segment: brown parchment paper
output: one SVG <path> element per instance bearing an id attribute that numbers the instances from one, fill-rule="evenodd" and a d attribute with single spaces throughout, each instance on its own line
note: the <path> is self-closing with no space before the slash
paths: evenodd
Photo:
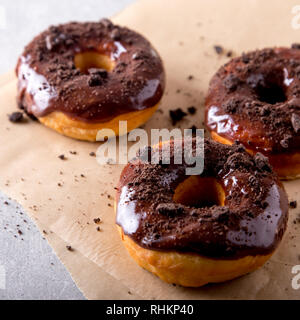
<path id="1" fill-rule="evenodd" d="M 292 266 L 299 264 L 299 224 L 293 224 L 300 209 L 291 210 L 289 228 L 282 244 L 274 256 L 264 267 L 248 276 L 223 284 L 197 289 L 186 289 L 166 284 L 137 266 L 128 255 L 122 245 L 115 227 L 115 215 L 113 209 L 115 189 L 123 166 L 101 166 L 89 154 L 96 151 L 100 145 L 76 141 L 62 136 L 35 122 L 15 126 L 7 121 L 7 114 L 15 110 L 16 81 L 10 75 L 0 80 L 0 124 L 0 189 L 18 201 L 36 222 L 39 228 L 47 231 L 46 237 L 85 295 L 91 299 L 132 299 L 136 298 L 155 299 L 299 299 L 300 293 L 292 288 Z M 160 53 L 165 63 L 167 74 L 167 91 L 160 109 L 164 114 L 158 113 L 144 126 L 148 131 L 152 128 L 172 128 L 167 110 L 178 108 L 197 107 L 197 115 L 186 119 L 179 124 L 181 128 L 188 128 L 193 125 L 203 128 L 203 103 L 209 80 L 218 68 L 227 61 L 226 52 L 231 50 L 236 55 L 248 50 L 278 45 L 289 45 L 299 39 L 300 30 L 294 30 L 291 25 L 292 15 L 291 10 L 297 1 L 223 0 L 141 0 L 114 18 L 116 22 L 134 29 L 147 36 Z M 291 200 L 300 200 L 299 190 L 300 180 L 284 183 Z M 103 220 L 100 233 L 92 220 L 99 217 Z M 223 45 L 225 54 L 217 55 L 213 45 Z M 67 244 L 76 250 L 71 253 L 66 251 Z M 66 162 L 57 158 L 65 153 Z M 76 151 L 78 155 L 71 155 L 69 151 Z M 193 80 L 187 80 L 193 74 Z"/>

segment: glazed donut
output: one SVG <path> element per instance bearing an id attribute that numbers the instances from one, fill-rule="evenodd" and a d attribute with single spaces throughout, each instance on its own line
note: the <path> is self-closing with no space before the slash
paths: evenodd
<path id="1" fill-rule="evenodd" d="M 206 101 L 206 125 L 211 133 L 213 139 L 225 144 L 231 144 L 238 141 L 245 145 L 250 153 L 260 152 L 267 156 L 271 164 L 280 177 L 284 179 L 292 179 L 300 176 L 300 50 L 295 48 L 277 48 L 254 51 L 234 59 L 221 68 L 212 79 Z"/>
<path id="2" fill-rule="evenodd" d="M 145 38 L 133 31 L 115 25 L 105 18 L 98 23 L 71 23 L 52 27 L 35 38 L 26 48 L 19 60 L 16 69 L 18 80 L 18 105 L 29 114 L 34 116 L 43 124 L 67 136 L 81 140 L 96 141 L 98 130 L 105 129 L 112 129 L 117 136 L 119 132 L 119 121 L 128 121 L 128 131 L 132 130 L 146 122 L 157 109 L 165 88 L 165 75 L 162 61 L 157 52 Z"/>
<path id="3" fill-rule="evenodd" d="M 279 244 L 285 232 L 288 218 L 288 200 L 284 189 L 276 174 L 272 172 L 267 158 L 259 153 L 252 157 L 242 145 L 227 146 L 210 140 L 205 140 L 205 163 L 203 173 L 199 176 L 186 176 L 187 164 L 175 165 L 176 144 L 170 141 L 171 153 L 171 165 L 154 165 L 144 160 L 144 156 L 139 156 L 126 166 L 121 176 L 116 197 L 116 220 L 123 242 L 133 259 L 142 267 L 169 283 L 190 287 L 198 287 L 210 283 L 223 282 L 251 272 L 262 266 L 272 255 Z M 156 154 L 161 148 L 153 147 L 151 154 Z M 193 139 L 193 151 L 196 144 Z"/>

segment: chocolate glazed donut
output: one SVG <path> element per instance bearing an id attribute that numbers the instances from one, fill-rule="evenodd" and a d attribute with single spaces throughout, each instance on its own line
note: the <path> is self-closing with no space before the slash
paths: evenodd
<path id="1" fill-rule="evenodd" d="M 300 174 L 300 49 L 295 45 L 292 49 L 284 48 L 267 49 L 255 51 L 234 59 L 220 69 L 211 81 L 206 103 L 206 125 L 210 131 L 213 139 L 222 143 L 229 144 L 239 141 L 244 144 L 249 152 L 253 153 L 260 152 L 269 157 L 270 163 L 281 178 L 286 179 L 297 178 Z"/>
<path id="2" fill-rule="evenodd" d="M 266 157 L 259 153 L 255 156 L 251 156 L 242 145 L 226 146 L 210 140 L 205 140 L 205 161 L 204 172 L 199 176 L 185 176 L 187 164 L 174 165 L 174 156 L 177 152 L 173 142 L 170 142 L 171 150 L 171 165 L 155 165 L 144 161 L 144 156 L 140 156 L 126 166 L 121 176 L 117 194 L 116 210 L 117 214 L 117 223 L 124 243 L 130 254 L 141 266 L 157 275 L 166 282 L 192 287 L 229 280 L 251 272 L 263 265 L 272 255 L 279 244 L 285 232 L 288 218 L 288 198 L 281 183 L 273 172 Z M 153 153 L 160 151 L 160 146 L 152 149 Z"/>
<path id="3" fill-rule="evenodd" d="M 50 28 L 35 38 L 26 48 L 19 60 L 16 70 L 18 78 L 18 100 L 20 107 L 46 125 L 64 134 L 78 139 L 95 141 L 98 131 L 102 129 L 113 129 L 118 135 L 119 121 L 127 120 L 129 131 L 143 124 L 155 112 L 162 97 L 165 87 L 165 75 L 162 62 L 158 54 L 148 41 L 136 32 L 114 25 L 109 20 L 105 19 L 97 23 L 71 23 Z"/>

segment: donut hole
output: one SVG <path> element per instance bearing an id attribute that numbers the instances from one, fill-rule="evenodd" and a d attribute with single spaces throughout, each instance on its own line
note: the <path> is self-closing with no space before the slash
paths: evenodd
<path id="1" fill-rule="evenodd" d="M 284 102 L 287 100 L 286 93 L 286 86 L 284 82 L 284 73 L 280 70 L 274 70 L 264 75 L 263 74 L 253 75 L 248 79 L 250 85 L 254 90 L 259 100 L 266 103 L 270 104 L 274 104 Z"/>
<path id="2" fill-rule="evenodd" d="M 93 51 L 86 51 L 88 52 L 84 52 L 76 54 L 74 58 L 75 67 L 80 70 L 80 72 L 84 74 L 88 74 L 90 69 L 96 68 L 97 69 L 103 69 L 109 72 L 111 72 L 114 68 L 114 64 L 110 58 L 109 56 Z"/>
<path id="3" fill-rule="evenodd" d="M 176 203 L 182 204 L 191 207 L 200 208 L 211 207 L 215 205 L 220 206 L 224 206 L 225 202 L 225 193 L 223 188 L 221 184 L 215 178 L 211 177 L 207 177 L 191 176 L 180 184 L 179 184 L 174 193 L 173 200 Z"/>
<path id="4" fill-rule="evenodd" d="M 282 102 L 285 102 L 287 98 L 286 97 L 285 91 L 283 87 L 279 85 L 275 84 L 271 84 L 271 85 L 264 87 L 259 87 L 257 91 L 258 97 L 261 102 L 265 102 L 269 104 L 274 104 Z"/>

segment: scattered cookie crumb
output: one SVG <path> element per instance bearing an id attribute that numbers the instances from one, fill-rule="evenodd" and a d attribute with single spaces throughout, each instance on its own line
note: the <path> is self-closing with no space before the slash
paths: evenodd
<path id="1" fill-rule="evenodd" d="M 179 108 L 175 110 L 170 110 L 170 117 L 172 121 L 173 126 L 174 126 L 179 122 L 185 117 L 187 116 L 187 113 L 185 112 L 180 108 Z"/>
<path id="2" fill-rule="evenodd" d="M 70 246 L 66 246 L 66 247 L 68 251 L 73 252 L 75 250 Z"/>
<path id="3" fill-rule="evenodd" d="M 89 155 L 92 157 L 96 157 L 96 153 L 95 152 L 91 152 Z"/>
<path id="4" fill-rule="evenodd" d="M 97 218 L 95 219 L 94 220 L 95 225 L 96 224 L 100 224 L 102 222 L 101 218 Z"/>
<path id="5" fill-rule="evenodd" d="M 197 110 L 194 106 L 192 106 L 188 108 L 188 110 L 189 114 L 194 115 L 196 114 Z"/>
<path id="6" fill-rule="evenodd" d="M 292 209 L 296 209 L 297 207 L 297 201 L 291 201 L 289 204 L 290 208 Z"/>
<path id="7" fill-rule="evenodd" d="M 64 161 L 65 160 L 66 160 L 68 159 L 64 156 L 66 155 L 60 155 L 58 158 Z"/>
<path id="8" fill-rule="evenodd" d="M 15 112 L 9 115 L 9 121 L 13 123 L 19 123 L 23 122 L 24 118 L 23 113 L 19 112 Z"/>
<path id="9" fill-rule="evenodd" d="M 215 45 L 214 48 L 217 54 L 219 54 L 219 55 L 223 53 L 224 51 L 223 47 L 219 45 Z"/>

